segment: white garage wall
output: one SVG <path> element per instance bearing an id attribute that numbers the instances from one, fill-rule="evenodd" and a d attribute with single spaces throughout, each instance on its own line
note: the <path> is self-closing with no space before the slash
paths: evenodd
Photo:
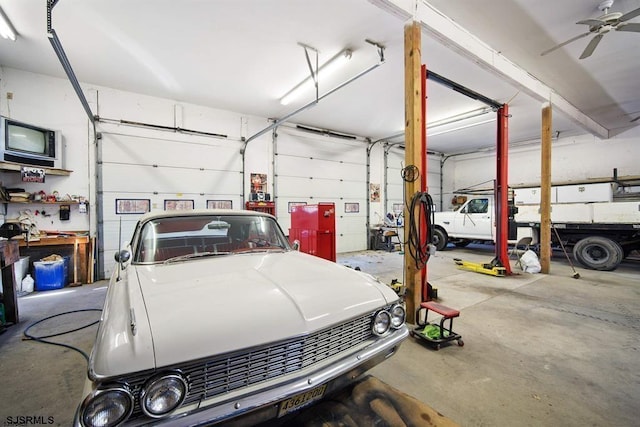
<path id="1" fill-rule="evenodd" d="M 552 182 L 574 181 L 578 182 L 594 178 L 613 177 L 613 168 L 617 168 L 619 176 L 640 175 L 640 129 L 635 128 L 606 140 L 589 135 L 554 140 L 552 146 Z M 446 164 L 445 173 L 454 178 L 446 184 L 446 192 L 452 192 L 456 189 L 469 187 L 495 179 L 495 151 L 451 157 Z M 533 144 L 529 146 L 511 147 L 509 151 L 509 185 L 539 185 L 541 174 L 540 144 Z M 445 197 L 445 209 L 452 207 Z M 482 187 L 491 188 L 493 183 L 485 183 Z"/>
<path id="2" fill-rule="evenodd" d="M 45 191 L 48 195 L 56 191 L 63 196 L 68 194 L 82 196 L 90 201 L 90 210 L 94 209 L 89 180 L 88 154 L 90 149 L 88 141 L 89 122 L 68 81 L 16 70 L 9 68 L 0 68 L 0 115 L 28 123 L 60 131 L 65 149 L 65 167 L 74 171 L 68 176 L 47 175 L 44 184 L 21 182 L 20 172 L 1 172 L 0 177 L 3 186 L 9 188 L 22 188 L 29 192 Z M 3 220 L 16 219 L 21 211 L 28 209 L 33 213 L 38 212 L 35 218 L 39 230 L 89 230 L 89 222 L 90 214 L 79 213 L 77 205 L 71 206 L 70 221 L 59 221 L 59 205 L 20 204 L 9 204 Z M 44 210 L 46 216 L 40 214 Z M 7 96 L 10 92 L 12 99 Z"/>

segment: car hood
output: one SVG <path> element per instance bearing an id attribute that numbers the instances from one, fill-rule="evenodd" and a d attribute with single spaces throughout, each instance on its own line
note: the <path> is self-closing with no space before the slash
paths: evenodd
<path id="1" fill-rule="evenodd" d="M 239 254 L 183 262 L 155 265 L 135 266 L 153 339 L 156 366 L 164 366 L 190 359 L 194 359 L 264 344 L 318 330 L 372 311 L 397 299 L 396 294 L 388 287 L 380 283 L 371 276 L 311 255 L 292 251 L 283 253 L 271 252 Z"/>

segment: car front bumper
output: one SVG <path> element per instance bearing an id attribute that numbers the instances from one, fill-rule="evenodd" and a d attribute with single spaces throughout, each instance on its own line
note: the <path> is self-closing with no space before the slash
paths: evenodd
<path id="1" fill-rule="evenodd" d="M 301 376 L 255 392 L 247 393 L 225 399 L 201 408 L 182 408 L 180 412 L 163 419 L 149 420 L 135 420 L 133 424 L 125 424 L 138 426 L 149 425 L 173 426 L 177 427 L 212 425 L 224 422 L 226 426 L 243 426 L 254 425 L 278 416 L 280 403 L 291 397 L 316 389 L 323 385 L 327 385 L 322 395 L 327 395 L 346 386 L 365 372 L 393 355 L 398 349 L 403 340 L 409 336 L 409 329 L 405 325 L 387 336 L 359 350 L 342 357 L 330 365 L 306 372 Z"/>

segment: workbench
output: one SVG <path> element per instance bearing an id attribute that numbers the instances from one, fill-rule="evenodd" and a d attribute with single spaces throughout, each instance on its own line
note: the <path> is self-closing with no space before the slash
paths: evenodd
<path id="1" fill-rule="evenodd" d="M 93 267 L 93 263 L 91 237 L 84 235 L 54 235 L 41 237 L 37 240 L 31 240 L 27 242 L 23 239 L 18 239 L 20 252 L 20 256 L 30 256 L 30 262 L 29 271 L 33 274 L 33 262 L 53 254 L 70 257 L 67 282 L 72 283 L 76 282 L 81 284 L 92 283 L 94 278 L 90 271 Z"/>

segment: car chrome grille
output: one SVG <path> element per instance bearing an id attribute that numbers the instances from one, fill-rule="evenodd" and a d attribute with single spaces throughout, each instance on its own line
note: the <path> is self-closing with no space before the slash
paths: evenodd
<path id="1" fill-rule="evenodd" d="M 311 334 L 257 348 L 161 368 L 157 371 L 180 370 L 189 382 L 189 391 L 183 405 L 205 400 L 235 390 L 289 374 L 303 369 L 356 346 L 374 337 L 371 327 L 375 312 Z M 142 415 L 138 397 L 144 382 L 139 375 L 125 379 L 135 397 L 135 407 L 131 419 Z"/>
<path id="2" fill-rule="evenodd" d="M 373 336 L 371 330 L 372 314 L 308 335 L 239 353 L 181 365 L 173 368 L 181 370 L 187 377 L 190 385 L 189 395 L 184 403 L 190 403 L 205 399 L 298 371 L 360 344 Z"/>

